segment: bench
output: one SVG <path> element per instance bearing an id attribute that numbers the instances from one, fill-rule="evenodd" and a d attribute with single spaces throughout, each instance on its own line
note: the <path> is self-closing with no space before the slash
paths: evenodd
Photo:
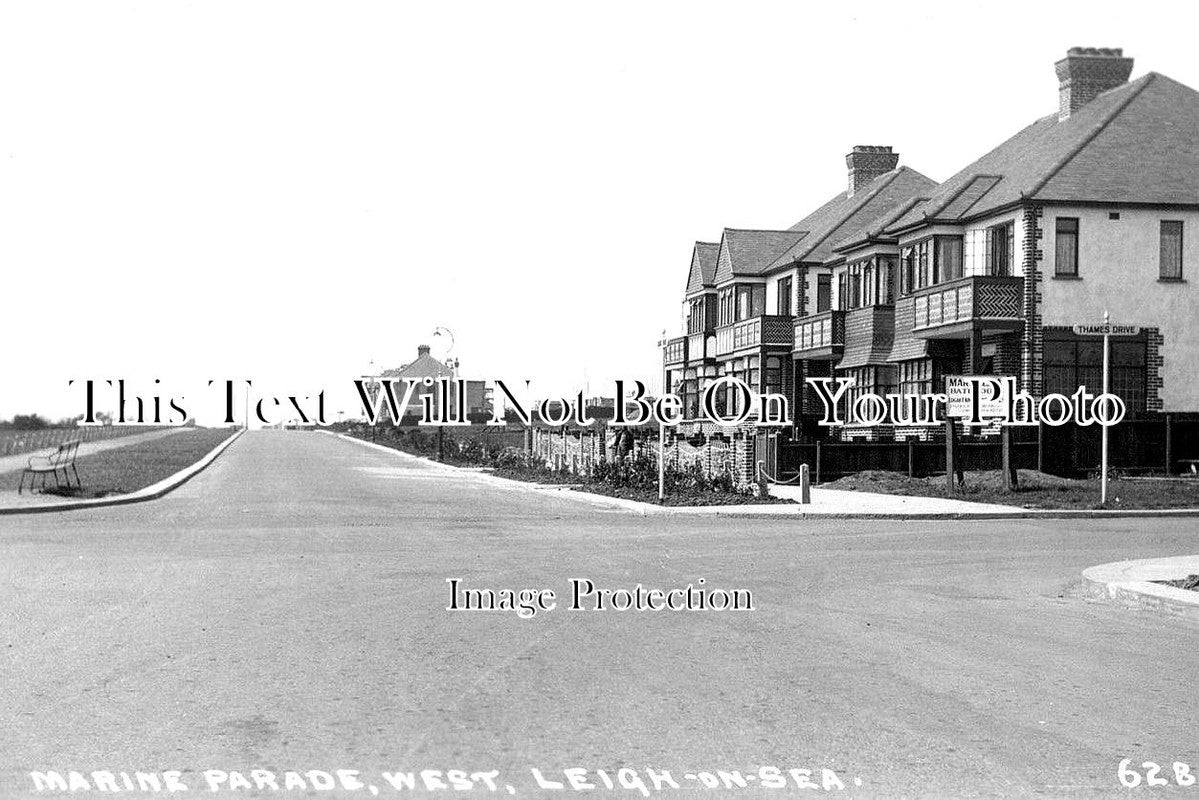
<path id="1" fill-rule="evenodd" d="M 67 488 L 71 488 L 71 474 L 74 473 L 75 488 L 81 488 L 81 483 L 75 463 L 78 448 L 82 440 L 71 440 L 58 445 L 57 449 L 49 454 L 31 456 L 28 460 L 28 464 L 22 473 L 18 491 L 18 495 L 22 492 L 26 475 L 30 475 L 30 489 L 33 489 L 37 474 L 41 476 L 41 488 L 45 491 L 47 475 L 53 475 L 56 489 L 63 485 L 59 480 L 59 471 L 63 473 L 63 479 Z"/>

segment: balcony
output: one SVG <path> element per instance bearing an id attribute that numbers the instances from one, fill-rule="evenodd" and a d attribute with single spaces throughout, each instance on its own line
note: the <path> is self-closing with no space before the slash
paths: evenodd
<path id="1" fill-rule="evenodd" d="M 716 328 L 715 356 L 720 357 L 765 346 L 775 345 L 791 347 L 794 340 L 793 318 L 789 316 L 771 315 L 761 315 Z"/>
<path id="2" fill-rule="evenodd" d="M 793 354 L 799 358 L 813 360 L 835 360 L 840 356 L 844 345 L 844 311 L 832 310 L 794 320 L 794 341 Z"/>
<path id="3" fill-rule="evenodd" d="M 687 361 L 688 345 L 688 337 L 684 336 L 667 340 L 663 347 L 663 360 L 664 366 L 681 366 Z"/>
<path id="4" fill-rule="evenodd" d="M 1022 324 L 1023 277 L 970 276 L 950 282 L 922 289 L 913 294 L 914 309 L 913 334 L 921 338 L 963 338 L 975 329 L 996 332 L 1017 330 Z"/>

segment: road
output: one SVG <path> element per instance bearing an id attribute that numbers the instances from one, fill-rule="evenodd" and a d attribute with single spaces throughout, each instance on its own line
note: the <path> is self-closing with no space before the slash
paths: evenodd
<path id="1" fill-rule="evenodd" d="M 666 797 L 808 796 L 812 791 L 761 789 L 759 767 L 833 769 L 848 796 L 1088 796 L 1122 794 L 1115 769 L 1122 758 L 1199 766 L 1193 688 L 1199 665 L 1194 626 L 1169 617 L 1086 601 L 1076 591 L 1080 570 L 1105 561 L 1199 552 L 1195 521 L 859 522 L 646 517 L 545 493 L 507 488 L 316 432 L 260 431 L 244 436 L 207 470 L 162 501 L 100 510 L 0 518 L 0 797 L 32 795 L 31 771 L 181 771 L 193 791 L 205 787 L 202 770 L 357 770 L 386 796 L 398 796 L 378 776 L 385 770 L 494 770 L 521 797 L 575 795 L 539 788 L 531 769 L 563 782 L 563 768 L 586 767 L 597 796 L 639 796 L 638 791 L 606 791 L 596 770 L 669 770 L 681 789 L 654 793 Z M 526 620 L 511 612 L 447 612 L 449 577 L 479 588 L 552 588 L 562 597 L 575 576 L 605 587 L 682 587 L 703 577 L 709 586 L 750 589 L 754 612 L 548 611 Z M 747 789 L 701 792 L 698 771 L 755 774 Z"/>

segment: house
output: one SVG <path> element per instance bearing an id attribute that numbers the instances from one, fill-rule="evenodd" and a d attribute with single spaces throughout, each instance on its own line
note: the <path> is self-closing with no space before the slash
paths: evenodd
<path id="1" fill-rule="evenodd" d="M 791 398 L 799 436 L 830 435 L 812 424 L 815 405 L 803 378 L 829 375 L 855 378 L 853 393 L 929 393 L 942 390 L 945 374 L 1012 374 L 1034 396 L 1102 386 L 1102 338 L 1074 335 L 1073 326 L 1102 322 L 1106 310 L 1114 323 L 1140 327 L 1140 334 L 1112 339 L 1111 391 L 1123 398 L 1131 415 L 1199 411 L 1199 349 L 1193 343 L 1199 300 L 1186 272 L 1199 256 L 1199 92 L 1153 71 L 1130 82 L 1133 61 L 1119 49 L 1073 48 L 1056 64 L 1060 99 L 1058 110 L 1035 121 L 940 184 L 902 166 L 890 147 L 855 147 L 848 156 L 848 188 L 786 231 L 725 231 L 719 243 L 696 242 L 686 289 L 687 332 L 664 345 L 665 385 L 686 398 L 697 396 L 707 381 L 727 373 L 743 378 L 757 391 L 781 391 Z M 848 430 L 831 435 L 870 438 L 929 434 L 927 430 Z"/>
<path id="2" fill-rule="evenodd" d="M 430 346 L 418 345 L 416 359 L 400 367 L 383 371 L 380 377 L 394 381 L 418 381 L 417 385 L 408 404 L 401 412 L 403 417 L 409 419 L 422 416 L 422 397 L 427 394 L 433 394 L 433 410 L 438 411 L 439 407 L 435 381 L 441 377 L 450 383 L 450 406 L 456 410 L 457 404 L 457 389 L 453 380 L 461 377 L 457 370 L 456 361 L 452 366 L 432 357 Z M 491 391 L 485 381 L 467 380 L 465 384 L 466 415 L 470 418 L 490 418 L 492 411 Z M 397 399 L 403 399 L 403 384 L 398 384 Z M 430 379 L 430 385 L 424 385 L 424 379 Z"/>

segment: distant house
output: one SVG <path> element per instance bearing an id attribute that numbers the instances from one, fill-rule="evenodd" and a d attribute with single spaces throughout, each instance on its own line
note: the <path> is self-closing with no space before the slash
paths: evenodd
<path id="1" fill-rule="evenodd" d="M 419 345 L 417 359 L 400 367 L 385 370 L 380 377 L 394 381 L 418 381 L 408 406 L 401 412 L 403 417 L 420 417 L 422 413 L 422 397 L 427 394 L 433 394 L 433 410 L 439 410 L 436 379 L 443 378 L 451 382 L 450 404 L 457 409 L 457 391 L 452 379 L 462 377 L 455 368 L 432 357 L 429 345 Z M 465 385 L 466 413 L 468 418 L 492 415 L 491 391 L 482 380 L 466 380 Z M 396 385 L 397 400 L 403 400 L 404 385 Z M 431 379 L 432 386 L 427 386 L 422 382 L 427 378 Z"/>

